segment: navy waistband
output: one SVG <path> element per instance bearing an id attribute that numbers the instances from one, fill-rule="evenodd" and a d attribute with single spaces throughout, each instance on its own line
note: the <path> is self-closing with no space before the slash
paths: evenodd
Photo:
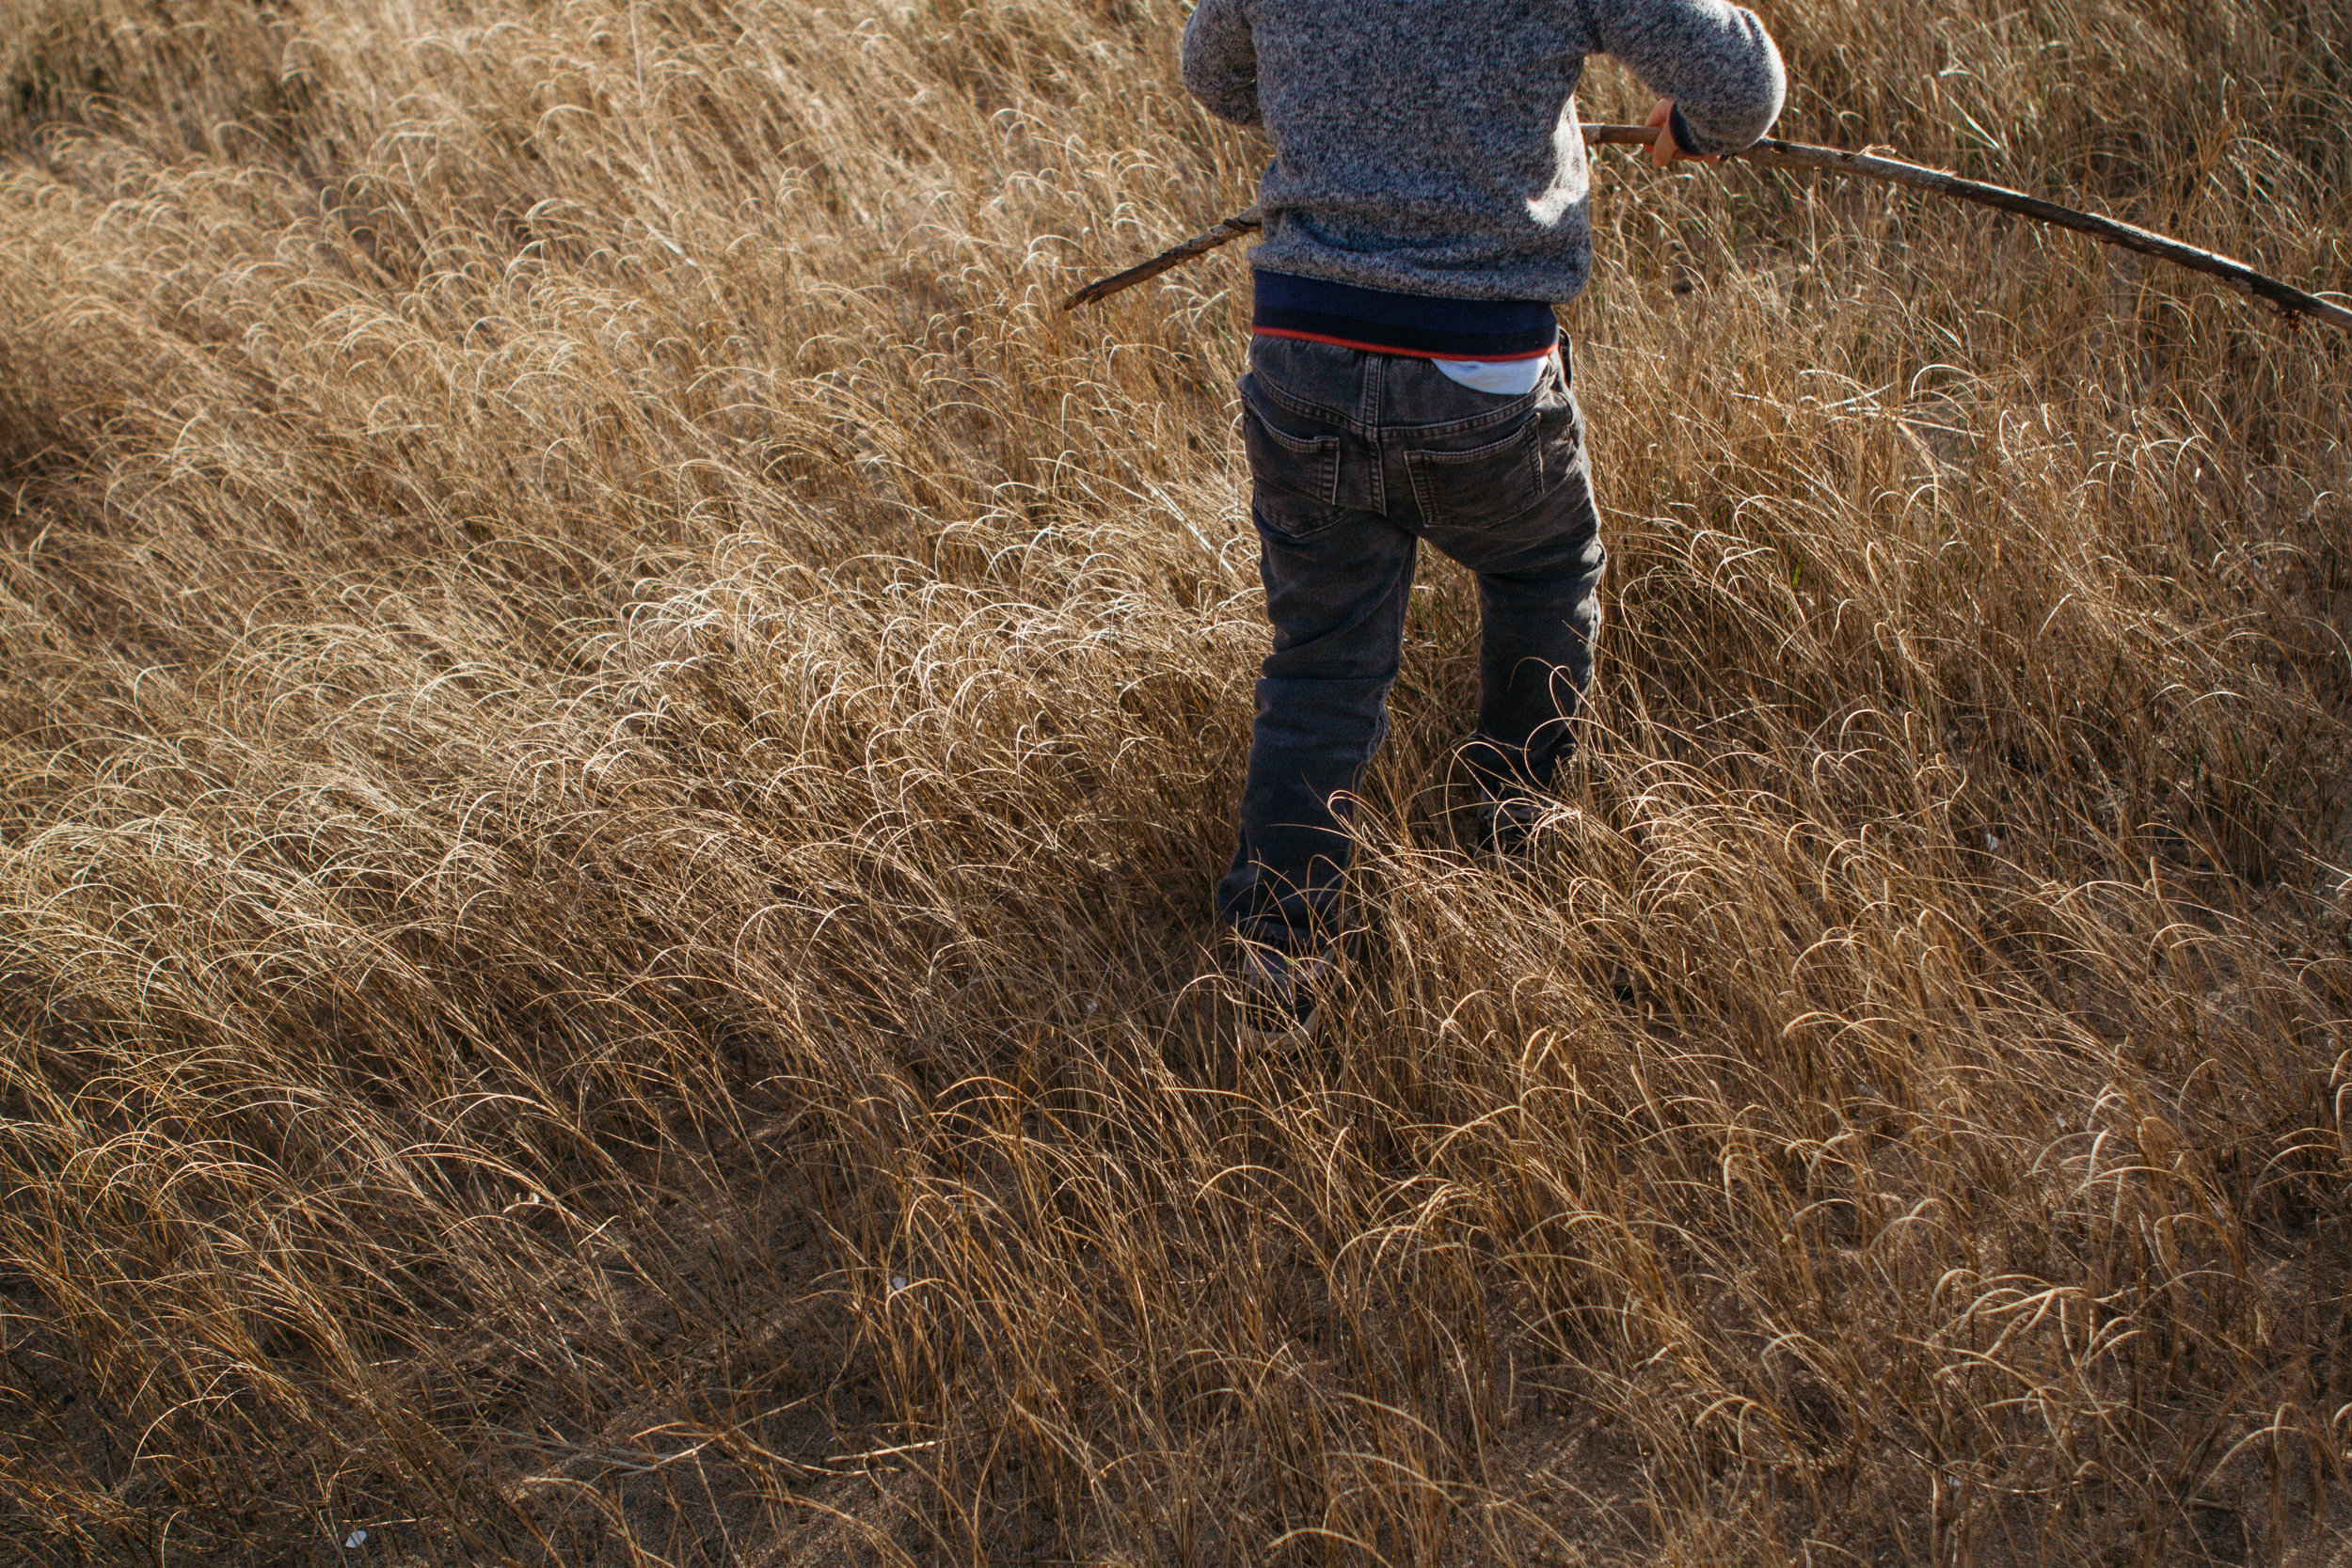
<path id="1" fill-rule="evenodd" d="M 1379 352 L 1430 357 L 1504 360 L 1535 356 L 1549 351 L 1558 337 L 1552 308 L 1544 302 L 1469 300 L 1397 293 L 1275 272 L 1254 271 L 1253 331 Z"/>

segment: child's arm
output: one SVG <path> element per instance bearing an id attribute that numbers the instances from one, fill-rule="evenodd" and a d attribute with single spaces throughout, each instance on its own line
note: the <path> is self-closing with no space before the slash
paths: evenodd
<path id="1" fill-rule="evenodd" d="M 1721 0 L 1585 0 L 1595 34 L 1604 47 L 1655 93 L 1673 103 L 1668 127 L 1679 150 L 1690 155 L 1741 151 L 1763 136 L 1776 119 L 1785 97 L 1785 75 L 1777 50 L 1759 20 L 1750 11 Z"/>
<path id="2" fill-rule="evenodd" d="M 1232 123 L 1253 127 L 1261 124 L 1255 48 L 1241 0 L 1200 0 L 1184 29 L 1182 49 L 1182 75 L 1187 90 L 1212 113 Z"/>

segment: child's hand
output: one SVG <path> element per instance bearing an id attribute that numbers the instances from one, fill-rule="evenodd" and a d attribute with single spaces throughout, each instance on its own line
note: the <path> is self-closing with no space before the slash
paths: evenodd
<path id="1" fill-rule="evenodd" d="M 1660 132 L 1650 145 L 1650 155 L 1657 166 L 1664 167 L 1679 160 L 1720 163 L 1720 155 L 1683 152 L 1673 137 L 1669 124 L 1675 105 L 1673 99 L 1661 98 L 1650 113 L 1646 124 Z"/>

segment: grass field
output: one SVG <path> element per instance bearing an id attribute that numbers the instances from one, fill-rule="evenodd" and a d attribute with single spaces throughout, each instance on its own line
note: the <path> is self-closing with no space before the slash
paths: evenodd
<path id="1" fill-rule="evenodd" d="M 1523 876 L 1454 850 L 1444 785 L 1474 684 L 1475 596 L 1451 566 L 1428 570 L 1363 827 L 1370 950 L 1315 1048 L 1242 1052 L 1208 960 L 1263 631 L 1232 388 L 1247 344 L 1242 246 L 1074 318 L 1062 293 L 1248 203 L 1263 145 L 1197 112 L 1174 81 L 1174 0 L 9 0 L 0 70 L 0 1560 L 40 1563 L 2102 1564 L 2340 1563 L 2352 1524 L 2352 343 L 2067 234 L 1879 188 L 1597 157 L 1596 284 L 1565 311 L 1613 559 L 1590 739 Z M 1905 154 L 2153 225 L 2317 290 L 2352 289 L 2352 0 L 1932 0 L 1921 7 L 1767 3 L 1795 84 L 1782 135 Z M 1647 97 L 1597 62 L 1584 118 L 1640 120 Z"/>

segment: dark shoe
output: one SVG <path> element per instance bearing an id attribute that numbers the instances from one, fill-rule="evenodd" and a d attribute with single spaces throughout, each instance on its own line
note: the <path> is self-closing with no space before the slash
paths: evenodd
<path id="1" fill-rule="evenodd" d="M 1306 954 L 1294 954 L 1261 942 L 1236 938 L 1235 975 L 1240 998 L 1242 1033 L 1260 1042 L 1304 1042 L 1312 1038 L 1319 1020 L 1320 993 L 1327 989 L 1339 967 L 1336 946 Z"/>
<path id="2" fill-rule="evenodd" d="M 1535 832 L 1544 817 L 1544 810 L 1534 800 L 1517 795 L 1502 798 L 1486 797 L 1476 807 L 1474 847 L 1482 856 L 1509 861 L 1521 861 L 1527 857 Z"/>

